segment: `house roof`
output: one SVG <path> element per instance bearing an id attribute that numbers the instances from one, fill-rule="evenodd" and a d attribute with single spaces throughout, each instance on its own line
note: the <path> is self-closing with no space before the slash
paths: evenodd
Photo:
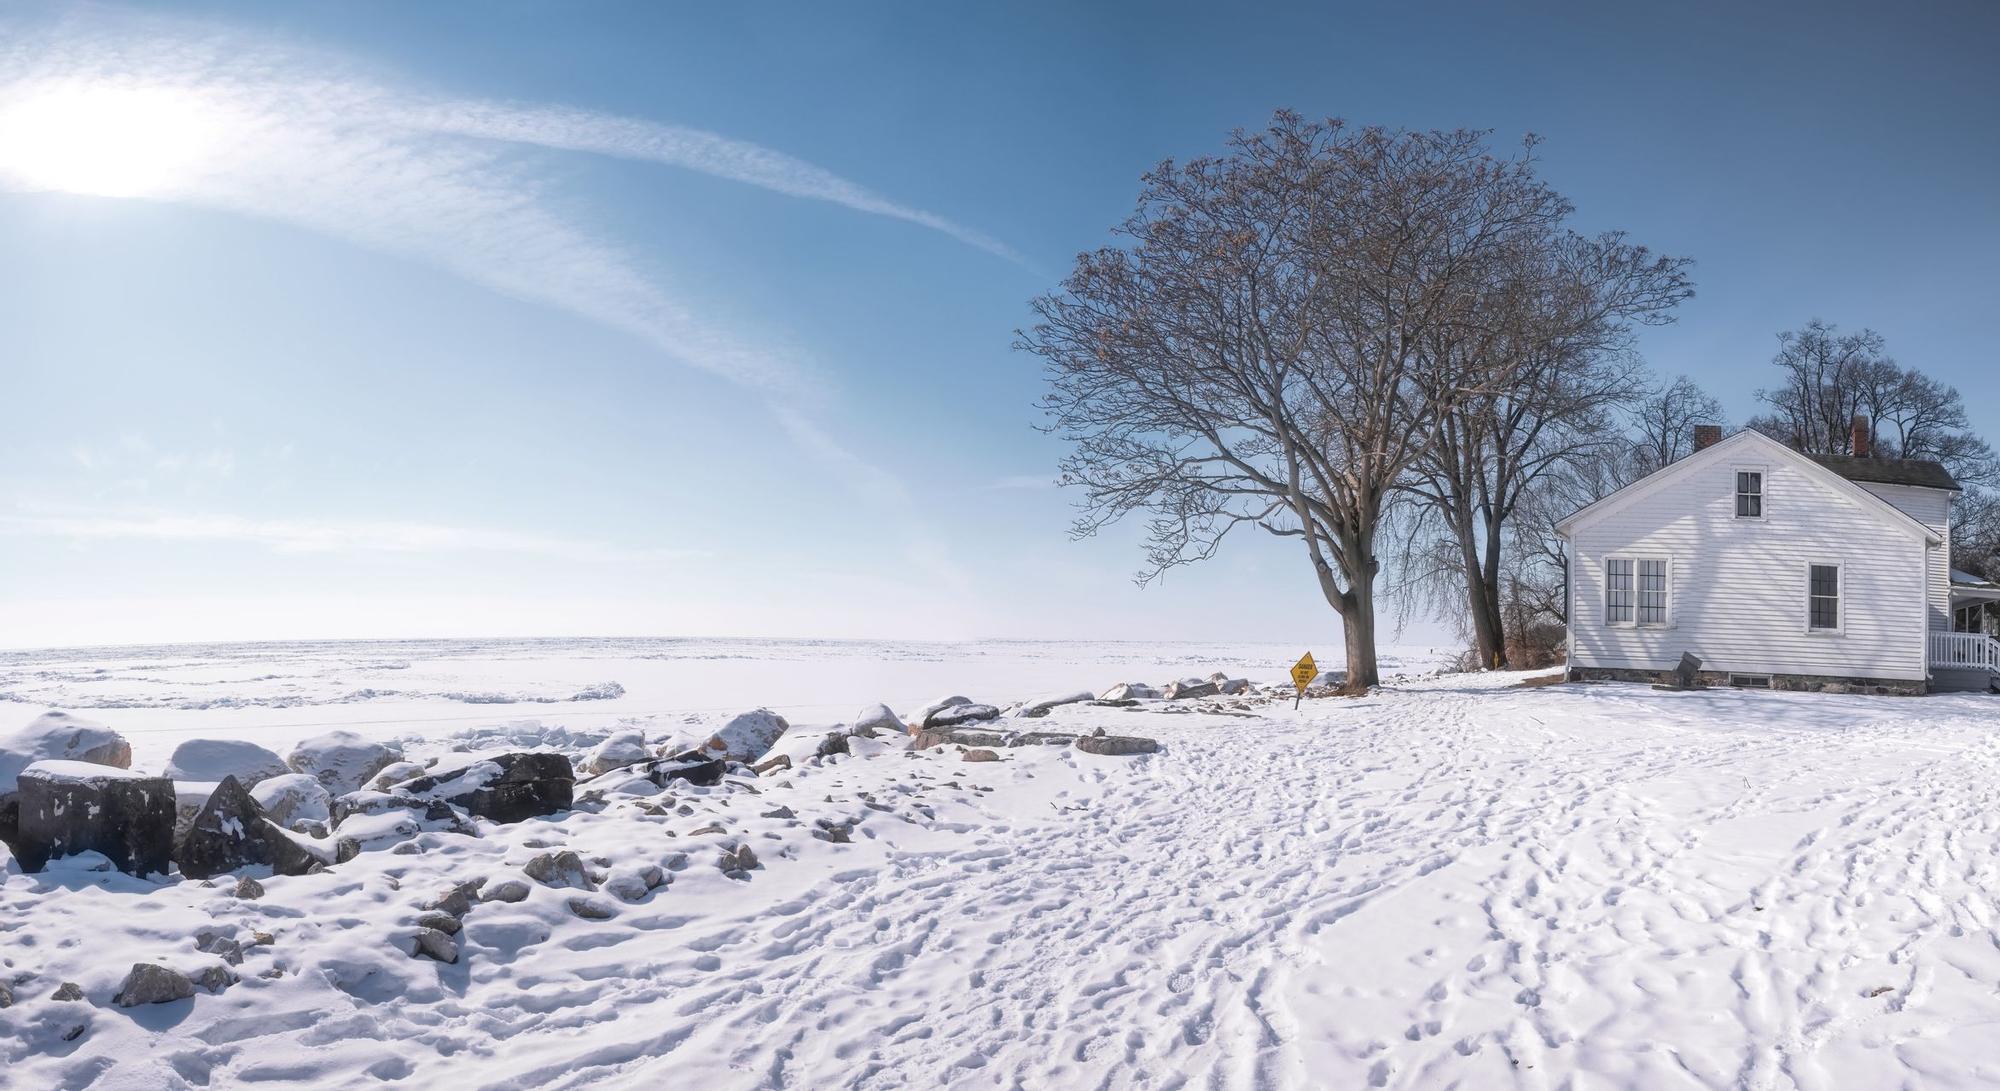
<path id="1" fill-rule="evenodd" d="M 1787 459 L 1812 472 L 1824 474 L 1828 483 L 1865 509 L 1873 511 L 1890 524 L 1915 535 L 1929 544 L 1942 544 L 1941 535 L 1881 498 L 1860 487 L 1852 478 L 1761 433 L 1747 429 L 1682 458 L 1583 507 L 1556 523 L 1557 534 L 1565 538 L 1581 523 L 1590 521 L 1669 484 L 1700 464 L 1717 459 L 1736 457 L 1746 449 L 1765 450 L 1771 457 Z M 1870 460 L 1891 462 L 1904 460 Z"/>
<path id="2" fill-rule="evenodd" d="M 1862 458 L 1837 455 L 1806 455 L 1812 460 L 1852 481 L 1923 487 L 1962 492 L 1962 488 L 1940 463 L 1928 460 L 1912 459 Z"/>

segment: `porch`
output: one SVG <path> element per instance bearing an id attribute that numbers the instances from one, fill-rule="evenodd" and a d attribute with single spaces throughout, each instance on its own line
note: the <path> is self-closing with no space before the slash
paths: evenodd
<path id="1" fill-rule="evenodd" d="M 2000 691 L 2000 611 L 2000 585 L 1955 569 L 1951 573 L 1950 601 L 1952 630 L 1932 632 L 1929 636 L 1928 658 L 1934 690 Z"/>

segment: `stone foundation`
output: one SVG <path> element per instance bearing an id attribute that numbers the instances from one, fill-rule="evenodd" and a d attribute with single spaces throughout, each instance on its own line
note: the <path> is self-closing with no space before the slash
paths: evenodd
<path id="1" fill-rule="evenodd" d="M 1807 675 L 1774 673 L 1770 675 L 1770 689 L 1785 691 L 1869 694 L 1874 695 L 1919 696 L 1927 693 L 1927 683 L 1922 680 Z M 1572 681 L 1615 681 L 1644 683 L 1671 686 L 1677 682 L 1672 669 L 1653 670 L 1626 668 L 1571 666 L 1567 676 Z M 1704 670 L 1697 677 L 1703 685 L 1715 688 L 1729 688 L 1729 672 Z"/>

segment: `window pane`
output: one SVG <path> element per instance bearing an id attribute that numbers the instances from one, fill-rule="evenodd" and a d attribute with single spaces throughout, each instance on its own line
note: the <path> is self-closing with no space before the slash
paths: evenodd
<path id="1" fill-rule="evenodd" d="M 1761 473 L 1753 472 L 1737 472 L 1736 477 L 1736 516 L 1754 518 L 1761 517 Z"/>
<path id="2" fill-rule="evenodd" d="M 1630 623 L 1633 618 L 1633 562 L 1629 559 L 1610 559 L 1606 565 L 1606 621 L 1612 623 Z"/>
<path id="3" fill-rule="evenodd" d="M 1667 564 L 1662 558 L 1638 561 L 1638 600 L 1637 621 L 1642 624 L 1663 624 L 1666 620 L 1667 592 Z"/>
<path id="4" fill-rule="evenodd" d="M 1839 623 L 1839 601 L 1838 597 L 1839 569 L 1834 565 L 1812 565 L 1810 569 L 1809 586 L 1810 627 L 1817 629 L 1836 629 Z"/>

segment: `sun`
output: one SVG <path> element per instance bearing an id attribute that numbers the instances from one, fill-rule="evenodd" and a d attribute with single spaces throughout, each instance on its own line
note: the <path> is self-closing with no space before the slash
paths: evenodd
<path id="1" fill-rule="evenodd" d="M 67 82 L 0 91 L 0 180 L 22 188 L 116 197 L 140 197 L 168 192 L 194 172 L 215 148 L 218 132 L 213 109 L 198 95 L 179 88 Z"/>

